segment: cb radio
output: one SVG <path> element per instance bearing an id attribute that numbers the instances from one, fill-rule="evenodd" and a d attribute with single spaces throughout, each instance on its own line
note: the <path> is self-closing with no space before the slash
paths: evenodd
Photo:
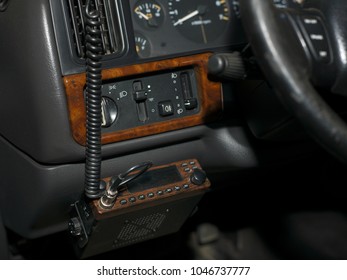
<path id="1" fill-rule="evenodd" d="M 165 165 L 152 167 L 145 171 L 125 172 L 131 177 L 137 177 L 124 184 L 117 190 L 117 194 L 111 204 L 103 202 L 103 197 L 98 200 L 94 200 L 88 203 L 84 199 L 75 203 L 71 219 L 69 223 L 70 233 L 74 236 L 76 248 L 79 256 L 83 258 L 158 237 L 178 231 L 185 221 L 194 211 L 197 204 L 210 186 L 210 182 L 196 159 L 190 159 Z M 105 178 L 108 188 L 114 183 L 114 178 Z"/>

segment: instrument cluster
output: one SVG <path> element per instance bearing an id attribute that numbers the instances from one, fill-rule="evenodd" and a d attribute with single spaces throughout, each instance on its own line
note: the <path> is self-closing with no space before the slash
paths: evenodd
<path id="1" fill-rule="evenodd" d="M 130 1 L 136 48 L 137 53 L 140 58 L 146 58 L 176 54 L 183 52 L 192 51 L 206 50 L 242 44 L 246 41 L 244 37 L 240 20 L 232 7 L 232 0 L 131 0 Z"/>

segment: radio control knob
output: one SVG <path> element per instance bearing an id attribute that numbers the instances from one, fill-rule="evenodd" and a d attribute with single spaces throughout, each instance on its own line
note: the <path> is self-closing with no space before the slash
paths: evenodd
<path id="1" fill-rule="evenodd" d="M 191 182 L 195 185 L 197 185 L 199 186 L 204 184 L 206 180 L 206 174 L 203 170 L 199 169 L 194 169 L 194 170 L 191 176 L 190 177 Z"/>

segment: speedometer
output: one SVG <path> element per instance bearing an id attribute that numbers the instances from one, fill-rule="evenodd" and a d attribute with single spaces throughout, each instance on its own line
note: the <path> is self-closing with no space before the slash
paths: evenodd
<path id="1" fill-rule="evenodd" d="M 229 4 L 227 0 L 168 0 L 169 12 L 173 26 L 185 37 L 195 42 L 206 44 L 215 40 L 223 34 L 229 22 L 230 18 Z"/>

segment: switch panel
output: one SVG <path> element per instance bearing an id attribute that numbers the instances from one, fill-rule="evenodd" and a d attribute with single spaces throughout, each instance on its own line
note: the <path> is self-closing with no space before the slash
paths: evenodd
<path id="1" fill-rule="evenodd" d="M 300 23 L 305 37 L 309 47 L 313 55 L 317 62 L 328 63 L 331 61 L 331 55 L 328 38 L 327 33 L 322 20 L 317 16 L 309 15 L 305 15 L 298 18 Z"/>
<path id="2" fill-rule="evenodd" d="M 116 121 L 108 127 L 103 127 L 103 132 L 111 132 L 133 128 L 144 125 L 181 118 L 187 116 L 198 114 L 200 110 L 200 105 L 194 69 L 185 69 L 177 71 L 161 73 L 138 78 L 124 80 L 117 80 L 103 84 L 102 89 L 102 93 L 103 97 L 113 101 L 118 109 Z"/>

